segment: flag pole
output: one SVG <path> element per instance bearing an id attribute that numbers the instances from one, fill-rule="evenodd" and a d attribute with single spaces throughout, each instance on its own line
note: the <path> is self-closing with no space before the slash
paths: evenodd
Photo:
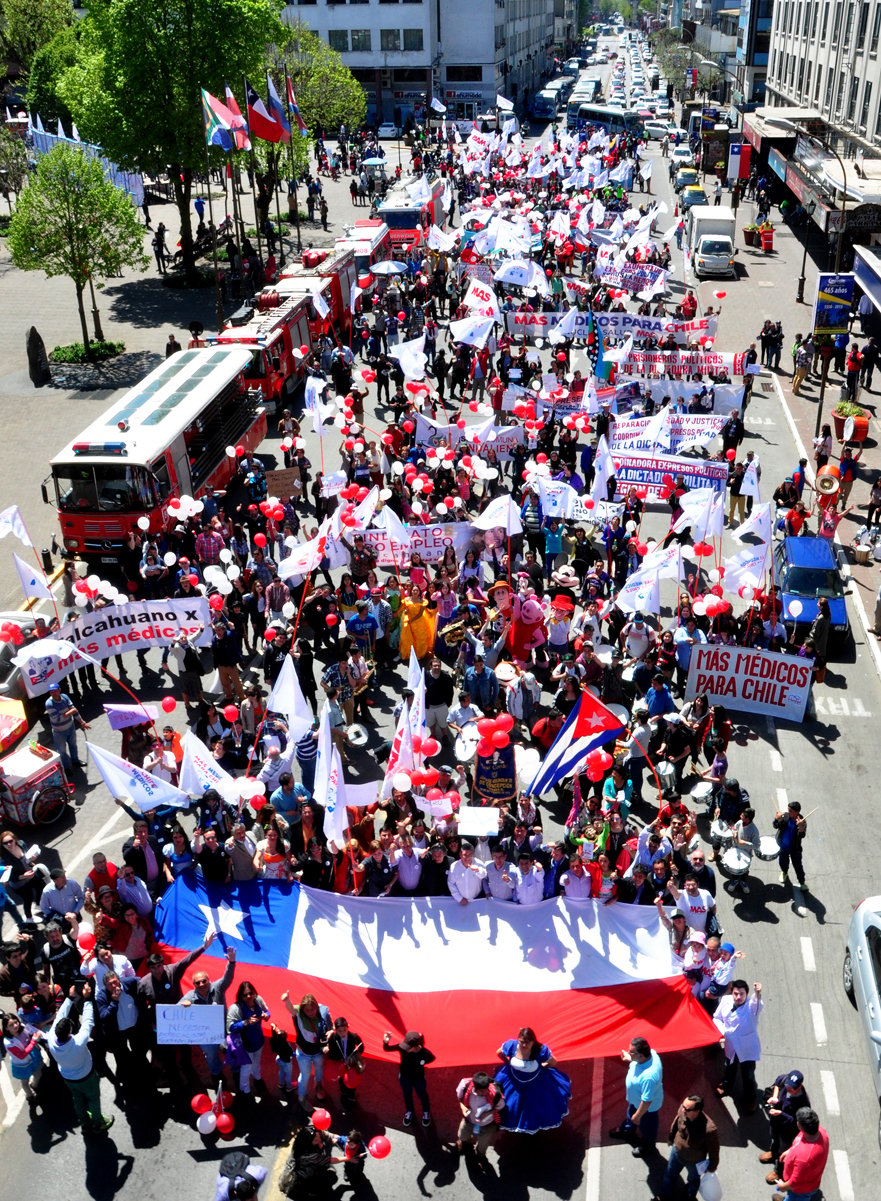
<path id="1" fill-rule="evenodd" d="M 297 253 L 302 253 L 302 245 L 299 214 L 299 203 L 298 199 L 296 166 L 293 145 L 293 126 L 296 122 L 292 121 L 293 111 L 290 106 L 290 98 L 292 87 L 289 72 L 285 65 L 285 81 L 289 112 L 289 120 L 291 124 L 291 138 L 288 144 L 289 150 L 291 179 L 294 185 L 294 195 L 295 199 L 294 208 L 295 224 L 297 235 Z"/>
<path id="2" fill-rule="evenodd" d="M 260 230 L 259 213 L 257 205 L 256 190 L 256 159 L 254 149 L 254 137 L 251 135 L 250 165 L 251 163 L 251 191 L 254 204 L 256 233 L 258 245 L 258 256 L 260 260 L 261 270 L 262 275 L 263 258 L 262 253 L 262 244 Z M 243 82 L 246 108 L 248 103 L 248 85 L 246 77 L 243 76 Z M 253 131 L 249 131 L 253 136 Z"/>
<path id="3" fill-rule="evenodd" d="M 217 245 L 218 233 L 214 218 L 213 203 L 211 195 L 211 182 L 210 167 L 207 141 L 204 146 L 205 154 L 205 160 L 209 217 L 212 229 L 212 252 L 215 280 L 215 302 L 218 334 L 224 329 L 225 317 L 220 285 L 220 275 L 217 252 Z"/>

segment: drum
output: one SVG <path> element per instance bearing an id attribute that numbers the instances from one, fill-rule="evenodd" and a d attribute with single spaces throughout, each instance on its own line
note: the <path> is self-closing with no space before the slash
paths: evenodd
<path id="1" fill-rule="evenodd" d="M 625 725 L 630 719 L 630 712 L 625 705 L 614 703 L 610 703 L 605 706 L 613 714 Z"/>
<path id="2" fill-rule="evenodd" d="M 586 691 L 595 697 L 599 699 L 600 695 L 600 689 L 595 685 L 591 684 L 586 686 Z"/>
<path id="3" fill-rule="evenodd" d="M 730 877 L 734 878 L 746 875 L 749 871 L 750 861 L 750 854 L 739 847 L 731 847 L 724 851 L 720 861 L 721 871 Z"/>
<path id="4" fill-rule="evenodd" d="M 709 801 L 714 789 L 714 785 L 708 781 L 699 781 L 692 789 L 690 795 L 692 800 L 697 804 L 706 805 Z"/>
<path id="5" fill-rule="evenodd" d="M 470 763 L 474 760 L 477 747 L 480 737 L 475 724 L 471 723 L 462 730 L 456 737 L 454 747 L 455 758 L 457 763 L 466 764 Z"/>
<path id="6" fill-rule="evenodd" d="M 605 667 L 611 666 L 614 652 L 614 648 L 611 644 L 601 643 L 597 643 L 594 649 L 596 659 Z"/>
<path id="7" fill-rule="evenodd" d="M 674 765 L 668 762 L 659 762 L 656 769 L 663 790 L 676 788 L 676 770 Z"/>
<path id="8" fill-rule="evenodd" d="M 869 565 L 872 557 L 872 547 L 868 545 L 860 545 L 855 548 L 855 560 L 858 565 Z"/>
<path id="9" fill-rule="evenodd" d="M 346 738 L 350 745 L 354 747 L 362 747 L 367 744 L 369 735 L 365 726 L 359 723 L 354 723 L 347 728 L 346 733 Z"/>
<path id="10" fill-rule="evenodd" d="M 729 846 L 733 840 L 733 836 L 730 826 L 726 823 L 717 818 L 712 823 L 710 829 L 710 838 L 712 846 L 716 849 Z"/>
<path id="11" fill-rule="evenodd" d="M 840 471 L 838 467 L 830 462 L 818 469 L 816 475 L 816 489 L 821 495 L 828 496 L 836 495 L 840 488 Z"/>
<path id="12" fill-rule="evenodd" d="M 772 861 L 778 858 L 779 852 L 779 848 L 776 839 L 773 835 L 765 835 L 760 838 L 760 843 L 759 848 L 756 852 L 756 857 L 761 860 L 766 861 Z"/>

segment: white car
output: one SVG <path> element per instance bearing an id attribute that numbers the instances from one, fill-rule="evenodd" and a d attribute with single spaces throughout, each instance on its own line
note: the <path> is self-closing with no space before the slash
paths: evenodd
<path id="1" fill-rule="evenodd" d="M 694 165 L 694 159 L 691 149 L 685 145 L 679 145 L 673 151 L 671 157 L 677 168 Z"/>
<path id="2" fill-rule="evenodd" d="M 378 127 L 377 134 L 378 138 L 383 139 L 396 139 L 399 135 L 399 129 L 393 122 L 385 122 Z"/>
<path id="3" fill-rule="evenodd" d="M 671 137 L 680 128 L 673 123 L 661 120 L 646 121 L 643 128 L 647 139 L 661 140 L 665 137 Z"/>

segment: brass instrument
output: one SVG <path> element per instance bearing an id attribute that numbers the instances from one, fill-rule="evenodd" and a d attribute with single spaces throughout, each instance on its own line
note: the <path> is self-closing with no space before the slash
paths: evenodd
<path id="1" fill-rule="evenodd" d="M 441 636 L 447 646 L 451 647 L 459 645 L 465 639 L 465 624 L 463 619 L 446 625 L 441 632 Z"/>
<path id="2" fill-rule="evenodd" d="M 369 684 L 370 678 L 376 668 L 372 663 L 368 665 L 368 669 L 358 680 L 353 686 L 353 697 L 359 696 L 362 692 L 366 690 Z"/>

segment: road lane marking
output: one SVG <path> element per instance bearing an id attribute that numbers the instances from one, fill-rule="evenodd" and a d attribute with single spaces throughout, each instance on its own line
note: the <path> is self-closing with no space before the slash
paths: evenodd
<path id="1" fill-rule="evenodd" d="M 83 862 L 93 854 L 95 850 L 103 844 L 114 829 L 123 820 L 131 820 L 122 808 L 116 808 L 115 812 L 93 837 L 85 845 L 74 858 L 66 862 L 66 870 L 70 875 Z"/>
<path id="2" fill-rule="evenodd" d="M 863 701 L 858 698 L 838 698 L 827 695 L 814 695 L 814 702 L 816 711 L 819 716 L 840 717 L 850 717 L 869 718 L 873 715 L 866 709 Z"/>
<path id="3" fill-rule="evenodd" d="M 801 950 L 804 970 L 807 972 L 816 972 L 816 962 L 811 938 L 807 936 L 800 937 Z"/>
<path id="4" fill-rule="evenodd" d="M 825 1104 L 827 1115 L 834 1116 L 839 1116 L 841 1112 L 835 1077 L 833 1071 L 821 1070 L 820 1075 L 825 1100 Z"/>
<path id="5" fill-rule="evenodd" d="M 605 1060 L 600 1057 L 593 1059 L 591 1105 L 589 1127 L 589 1142 L 585 1165 L 586 1187 L 586 1201 L 600 1201 L 600 1179 L 602 1128 L 604 1099 L 603 1094 L 604 1068 Z"/>
<path id="6" fill-rule="evenodd" d="M 828 1040 L 825 1019 L 822 1004 L 814 1002 L 810 1004 L 811 1016 L 814 1029 L 815 1039 L 818 1046 L 825 1046 Z"/>
<path id="7" fill-rule="evenodd" d="M 775 772 L 783 772 L 783 764 L 782 757 L 778 751 L 772 748 L 770 752 L 771 766 L 771 770 Z"/>
<path id="8" fill-rule="evenodd" d="M 840 1201 L 854 1201 L 854 1193 L 847 1152 L 840 1150 L 833 1150 L 833 1159 L 838 1185 Z"/>
<path id="9" fill-rule="evenodd" d="M 6 1107 L 6 1113 L 2 1126 L 3 1131 L 10 1128 L 16 1121 L 25 1103 L 25 1097 L 22 1089 L 15 1090 L 12 1084 L 11 1077 L 0 1067 L 0 1095 Z"/>

